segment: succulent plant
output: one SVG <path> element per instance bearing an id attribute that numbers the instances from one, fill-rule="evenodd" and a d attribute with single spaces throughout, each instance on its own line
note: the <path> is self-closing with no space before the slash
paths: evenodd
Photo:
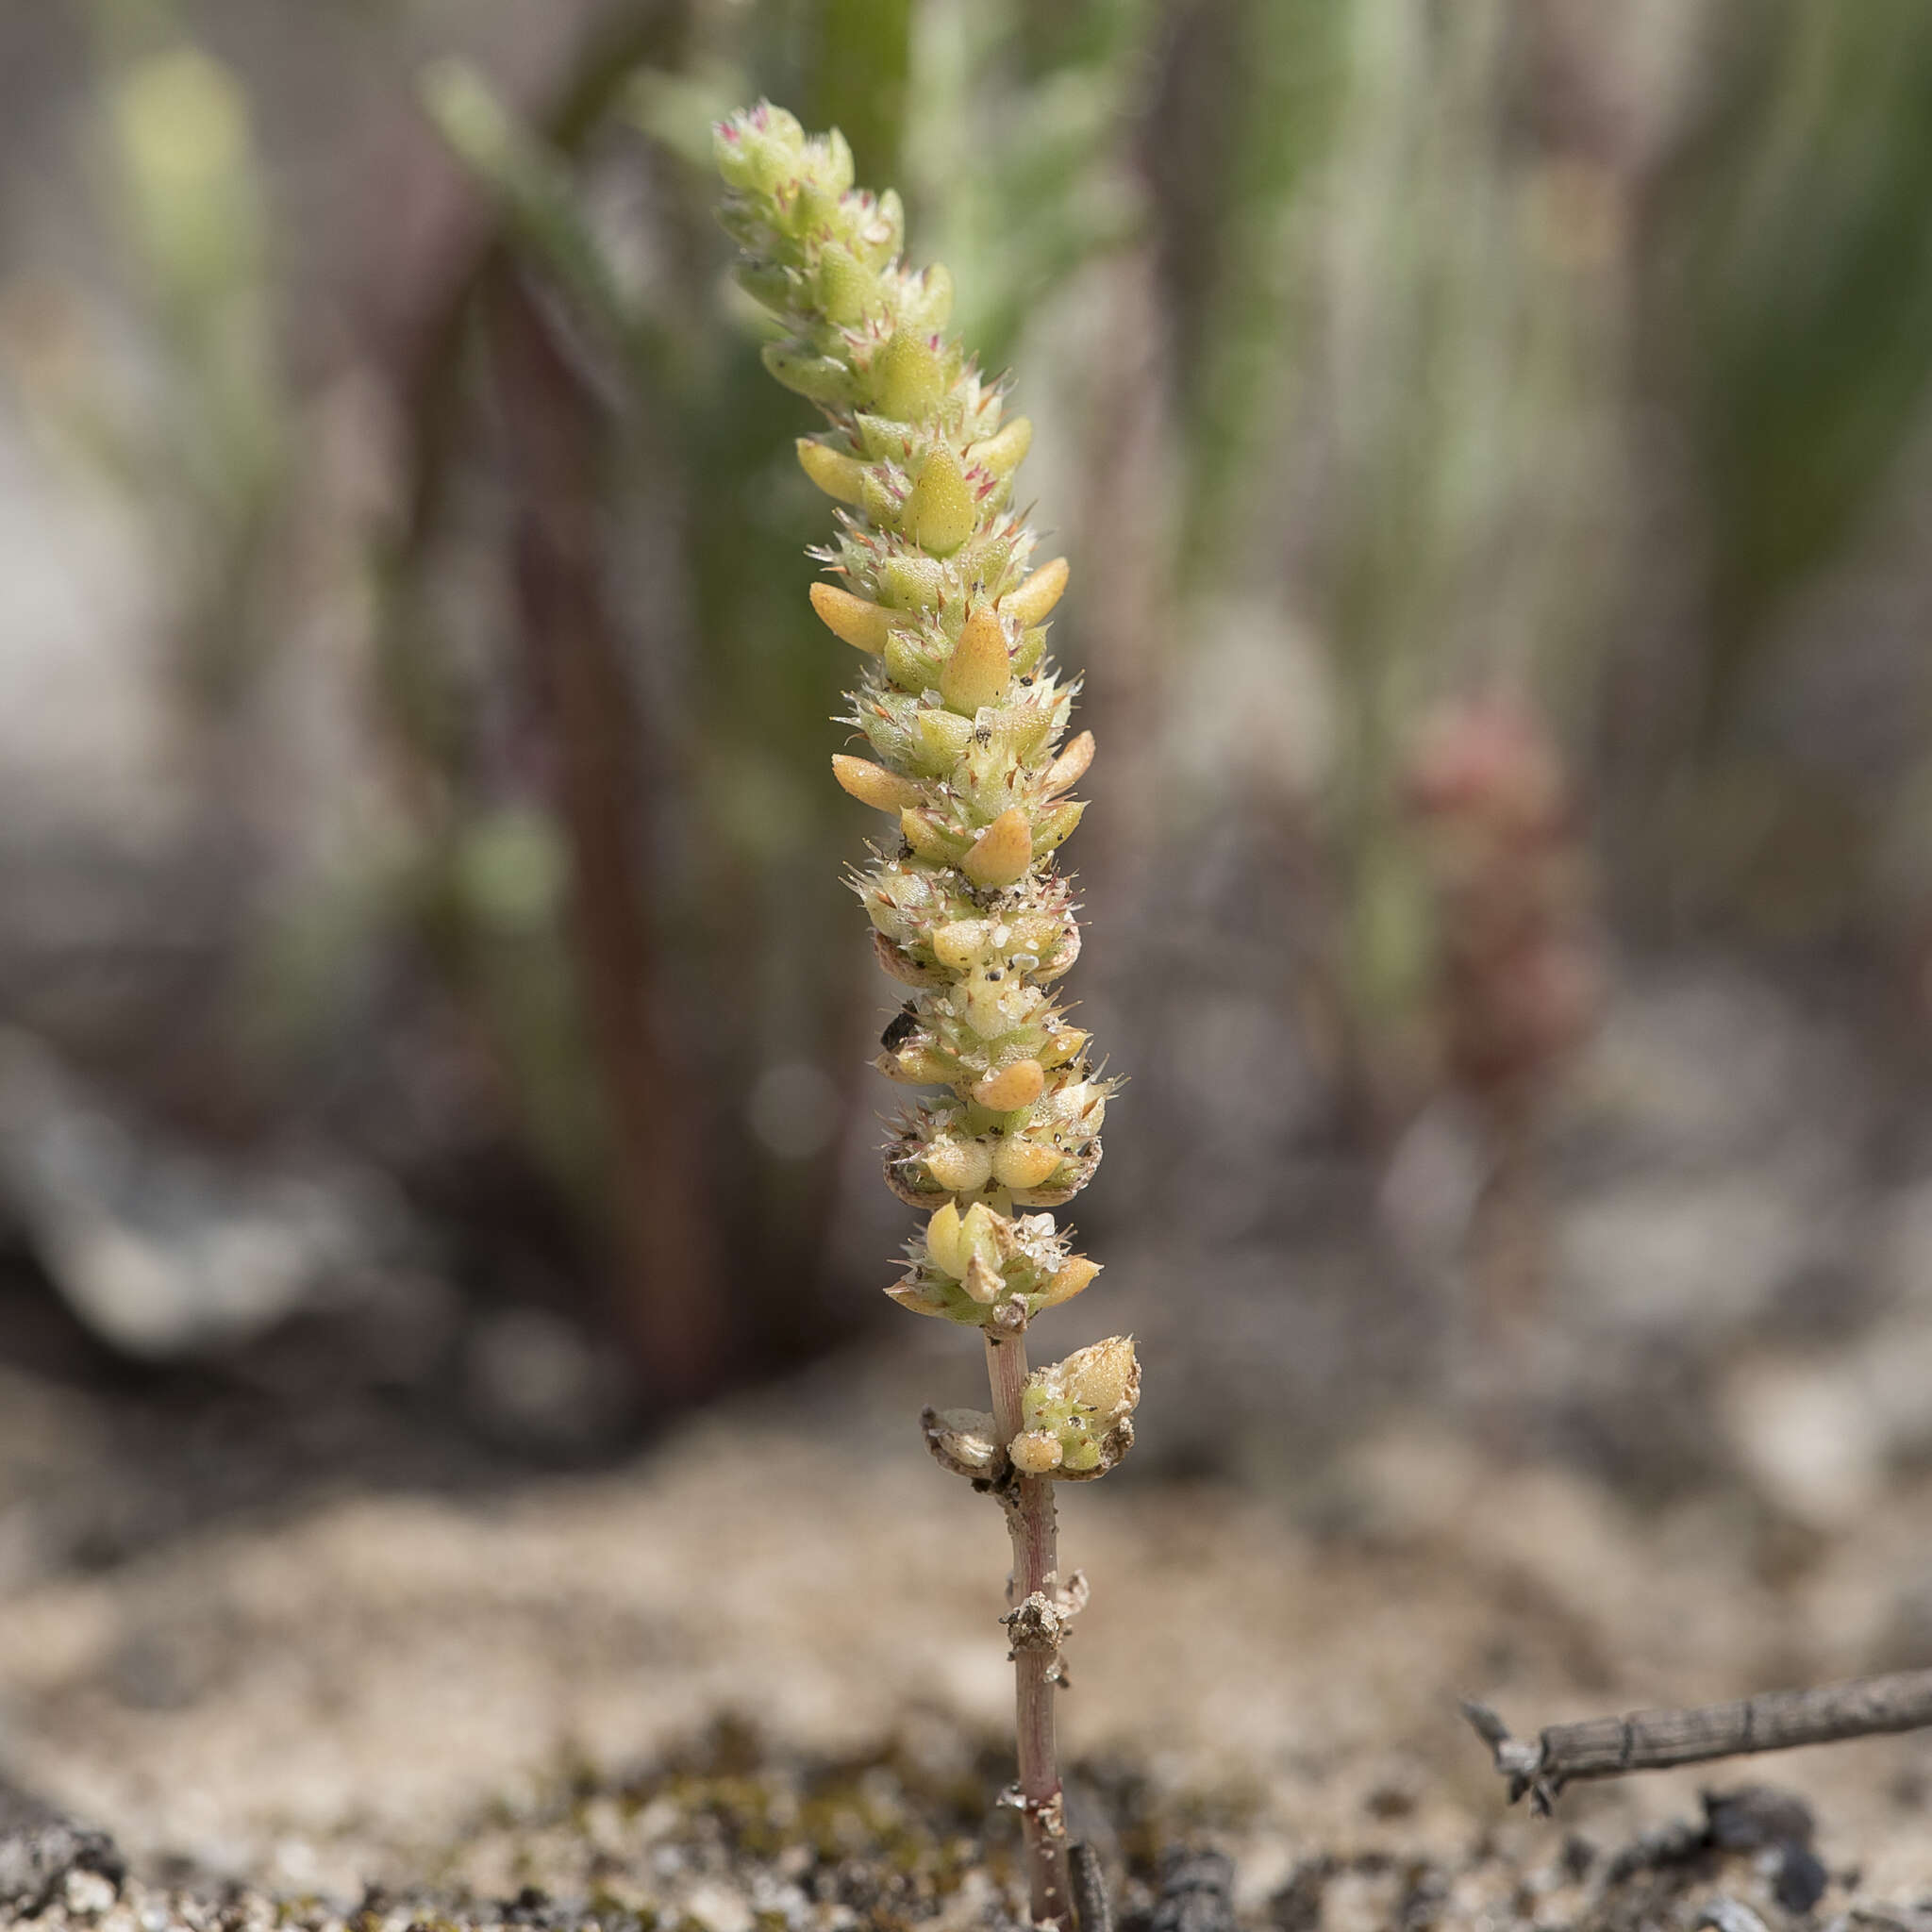
<path id="1" fill-rule="evenodd" d="M 1105 1474 L 1129 1447 L 1140 1377 L 1131 1338 L 1114 1337 L 1027 1376 L 1024 1337 L 1030 1319 L 1088 1288 L 1099 1265 L 1073 1252 L 1049 1211 L 1085 1187 L 1101 1159 L 1100 1133 L 1113 1084 L 1091 1064 L 1088 1034 L 1069 1022 L 1052 989 L 1081 949 L 1072 892 L 1056 857 L 1085 808 L 1069 795 L 1094 756 L 1091 733 L 1067 737 L 1077 681 L 1063 678 L 1046 655 L 1047 621 L 1069 580 L 1064 558 L 1036 562 L 1034 534 L 1011 506 L 1015 473 L 1033 432 L 947 330 L 953 288 L 944 268 L 907 265 L 900 198 L 854 188 L 851 152 L 838 131 L 808 138 L 791 115 L 764 103 L 719 125 L 714 151 L 728 190 L 721 220 L 743 250 L 737 278 L 780 323 L 762 358 L 771 374 L 821 409 L 825 426 L 797 445 L 804 473 L 841 507 L 811 603 L 829 630 L 860 656 L 846 720 L 865 750 L 833 757 L 836 782 L 891 823 L 853 883 L 871 921 L 877 961 L 909 994 L 882 1037 L 879 1071 L 924 1092 L 902 1116 L 885 1151 L 888 1185 L 927 1216 L 889 1294 L 904 1307 L 983 1331 L 993 1409 L 925 1412 L 926 1441 L 942 1466 L 993 1491 L 1006 1507 L 1016 1557 L 1008 1620 L 1018 1676 L 1020 1783 L 1035 1920 L 1072 1926 L 1064 1825 L 1053 1743 L 1052 1697 L 1066 1624 L 1086 1596 L 1083 1579 L 1058 1576 L 1052 1480 Z"/>

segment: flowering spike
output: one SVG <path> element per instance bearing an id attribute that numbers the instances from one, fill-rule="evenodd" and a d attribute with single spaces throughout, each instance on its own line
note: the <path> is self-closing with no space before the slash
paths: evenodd
<path id="1" fill-rule="evenodd" d="M 864 656 L 846 715 L 873 755 L 836 757 L 833 771 L 847 792 L 897 816 L 903 844 L 880 851 L 856 879 L 880 967 L 911 995 L 886 1033 L 877 1065 L 894 1079 L 933 1088 L 896 1125 L 885 1154 L 888 1185 L 925 1216 L 891 1298 L 911 1310 L 984 1331 L 993 1411 L 926 1411 L 926 1441 L 942 1466 L 1000 1492 L 1015 1538 L 1014 1607 L 1009 1622 L 1018 1685 L 1020 1781 L 1034 1922 L 1073 1932 L 1051 1717 L 1058 1642 L 1074 1603 L 1058 1582 L 1049 1478 L 1076 1479 L 1106 1474 L 1130 1444 L 1139 1377 L 1131 1342 L 1119 1338 L 1026 1376 L 1024 1336 L 1029 1319 L 1081 1293 L 1098 1273 L 1041 1211 L 1069 1200 L 1094 1173 L 1110 1084 L 1088 1067 L 1088 1035 L 1066 1021 L 1052 991 L 1081 949 L 1070 883 L 1047 858 L 1076 827 L 1084 807 L 1068 797 L 1094 755 L 1091 734 L 1065 741 L 1074 692 L 1047 657 L 1045 624 L 1069 581 L 1064 558 L 1029 569 L 1036 539 L 1008 504 L 1033 431 L 1023 416 L 1002 422 L 1003 386 L 984 380 L 948 330 L 953 283 L 943 268 L 907 266 L 900 198 L 853 190 L 849 151 L 836 136 L 808 140 L 791 117 L 762 104 L 718 128 L 724 225 L 744 250 L 738 275 L 785 331 L 762 352 L 774 376 L 824 409 L 830 424 L 798 449 L 807 475 L 848 509 L 812 606 L 827 628 Z"/>

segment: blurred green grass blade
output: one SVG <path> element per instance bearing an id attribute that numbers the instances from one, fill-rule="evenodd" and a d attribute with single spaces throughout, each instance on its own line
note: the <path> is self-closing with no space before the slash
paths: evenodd
<path id="1" fill-rule="evenodd" d="M 1711 708 L 1720 715 L 1730 706 L 1772 609 L 1846 539 L 1914 431 L 1932 371 L 1932 11 L 1911 0 L 1873 0 L 1836 8 L 1782 0 L 1737 10 L 1740 58 L 1722 65 L 1727 80 L 1698 140 L 1685 150 L 1666 196 L 1649 290 L 1653 341 L 1672 356 L 1707 492 L 1715 550 Z"/>
<path id="2" fill-rule="evenodd" d="M 1223 165 L 1192 196 L 1205 209 L 1207 258 L 1198 287 L 1175 287 L 1176 325 L 1189 348 L 1181 371 L 1184 425 L 1193 477 L 1179 552 L 1191 575 L 1205 576 L 1223 564 L 1241 535 L 1231 513 L 1266 440 L 1278 428 L 1295 362 L 1297 224 L 1304 192 L 1326 150 L 1338 113 L 1343 71 L 1340 41 L 1341 10 L 1328 0 L 1248 0 L 1234 18 L 1222 94 L 1226 128 Z"/>
<path id="3" fill-rule="evenodd" d="M 819 126 L 837 125 L 844 134 L 854 153 L 858 181 L 878 188 L 898 179 L 904 144 L 911 49 L 911 0 L 819 0 L 817 58 L 811 84 L 808 124 Z"/>

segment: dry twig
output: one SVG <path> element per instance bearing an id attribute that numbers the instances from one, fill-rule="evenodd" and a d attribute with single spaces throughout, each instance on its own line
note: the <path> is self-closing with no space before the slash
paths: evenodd
<path id="1" fill-rule="evenodd" d="M 1495 1712 L 1479 1703 L 1464 1702 L 1463 1713 L 1491 1749 L 1496 1770 L 1508 1781 L 1510 1801 L 1528 1795 L 1537 1812 L 1547 1816 L 1556 1796 L 1567 1783 L 1858 1737 L 1900 1732 L 1932 1725 L 1932 1670 L 1857 1679 L 1807 1690 L 1766 1693 L 1752 1698 L 1690 1708 L 1646 1710 L 1545 1727 L 1534 1742 L 1514 1739 Z"/>

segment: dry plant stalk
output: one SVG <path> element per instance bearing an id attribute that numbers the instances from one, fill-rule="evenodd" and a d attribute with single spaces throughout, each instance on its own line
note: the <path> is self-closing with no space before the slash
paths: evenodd
<path id="1" fill-rule="evenodd" d="M 888 1184 L 928 1217 L 890 1295 L 907 1309 L 978 1328 L 984 1339 L 992 1410 L 925 1411 L 925 1438 L 938 1461 L 1002 1501 L 1014 1547 L 1007 1623 L 1016 1672 L 1019 1786 L 1033 1920 L 1070 1930 L 1074 1920 L 1053 1724 L 1060 1649 L 1087 1586 L 1058 1570 L 1053 1481 L 1104 1475 L 1129 1447 L 1140 1376 L 1131 1338 L 1114 1337 L 1028 1374 L 1024 1336 L 1031 1318 L 1082 1291 L 1097 1273 L 1045 1211 L 1066 1203 L 1092 1175 L 1110 1084 L 1089 1066 L 1087 1034 L 1068 1022 L 1048 989 L 1074 964 L 1081 942 L 1069 884 L 1054 858 L 1084 809 L 1068 796 L 1094 755 L 1091 733 L 1065 739 L 1076 683 L 1060 679 L 1045 654 L 1046 621 L 1068 581 L 1064 558 L 1033 567 L 1034 535 L 1008 505 L 1032 430 L 947 333 L 952 282 L 944 268 L 905 265 L 900 198 L 854 190 L 851 151 L 838 131 L 808 139 L 792 116 L 764 103 L 719 125 L 714 150 L 728 191 L 720 218 L 744 252 L 737 276 L 785 331 L 763 351 L 769 372 L 823 409 L 826 429 L 797 445 L 805 474 L 841 506 L 838 541 L 817 554 L 832 578 L 810 592 L 818 616 L 863 662 L 847 719 L 873 754 L 832 758 L 839 785 L 891 819 L 891 835 L 852 882 L 872 921 L 877 961 L 910 995 L 885 1032 L 879 1070 L 908 1086 L 943 1090 L 913 1103 L 886 1148 Z"/>
<path id="2" fill-rule="evenodd" d="M 1496 1770 L 1507 1782 L 1511 1802 L 1528 1794 L 1534 1809 L 1546 1816 L 1565 1784 L 1862 1737 L 1895 1733 L 1932 1726 L 1932 1670 L 1850 1680 L 1810 1689 L 1766 1693 L 1711 1706 L 1653 1709 L 1545 1727 L 1534 1741 L 1515 1740 L 1493 1710 L 1478 1703 L 1464 1702 L 1463 1713 L 1490 1749 Z"/>

